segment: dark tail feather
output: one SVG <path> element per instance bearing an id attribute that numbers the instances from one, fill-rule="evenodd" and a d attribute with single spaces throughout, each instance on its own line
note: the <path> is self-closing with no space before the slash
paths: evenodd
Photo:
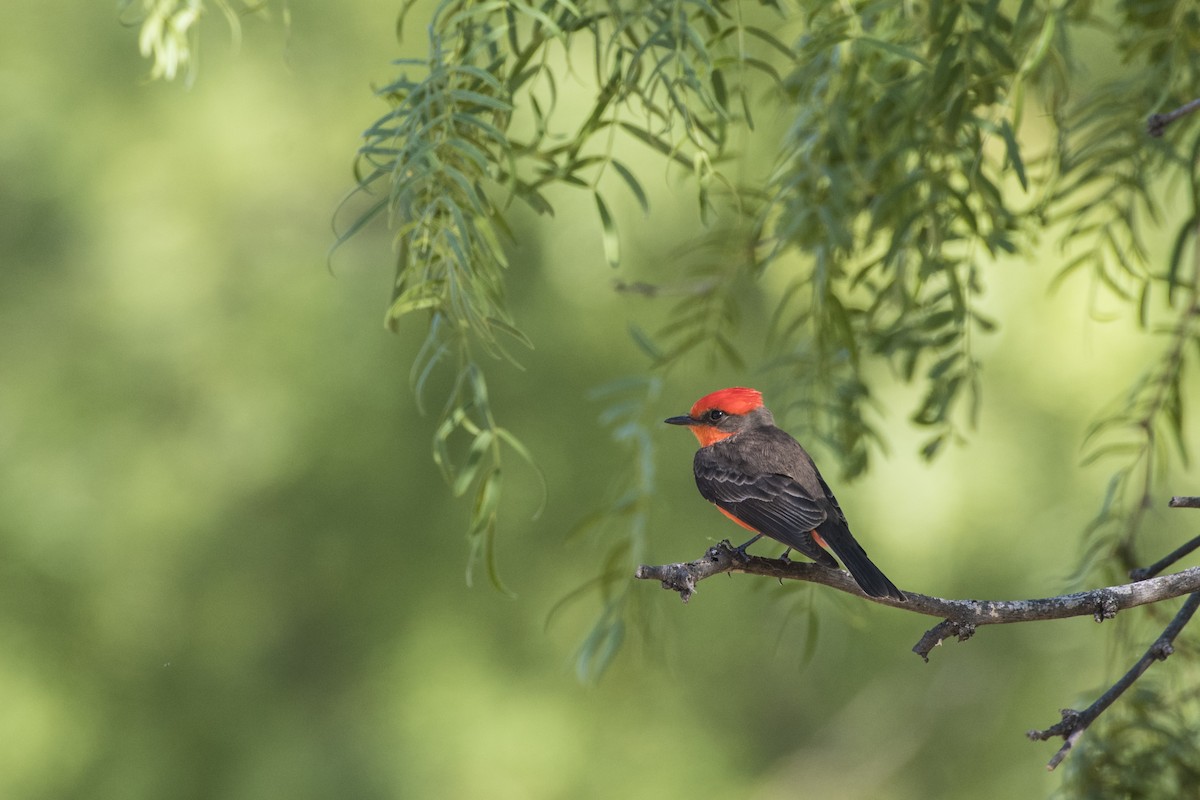
<path id="1" fill-rule="evenodd" d="M 868 557 L 866 553 L 847 528 L 828 520 L 816 530 L 841 561 L 865 594 L 874 597 L 883 597 L 888 596 L 904 602 L 906 597 Z"/>

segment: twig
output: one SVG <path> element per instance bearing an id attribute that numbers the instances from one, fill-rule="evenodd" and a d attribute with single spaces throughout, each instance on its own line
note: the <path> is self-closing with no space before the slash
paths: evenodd
<path id="1" fill-rule="evenodd" d="M 1154 661 L 1164 660 L 1173 653 L 1173 642 L 1200 606 L 1200 593 L 1193 593 L 1165 630 L 1128 672 L 1090 706 L 1081 712 L 1070 709 L 1062 709 L 1062 721 L 1043 731 L 1029 731 L 1027 735 L 1033 741 L 1043 741 L 1056 736 L 1063 737 L 1064 743 L 1047 764 L 1047 770 L 1053 770 L 1058 766 L 1090 725 L 1102 713 L 1144 673 Z"/>
<path id="2" fill-rule="evenodd" d="M 1129 574 L 1132 580 L 1138 581 L 1155 576 L 1164 569 L 1181 559 L 1200 547 L 1200 535 L 1178 548 L 1152 565 L 1131 570 Z"/>
<path id="3" fill-rule="evenodd" d="M 1043 731 L 1029 731 L 1027 735 L 1032 740 L 1045 740 L 1054 736 L 1062 736 L 1064 743 L 1047 765 L 1047 770 L 1053 770 L 1060 764 L 1090 725 L 1157 660 L 1165 660 L 1173 651 L 1173 642 L 1200 606 L 1200 593 L 1193 593 L 1161 635 L 1125 675 L 1083 712 L 1062 708 L 1060 722 Z M 1200 537 L 1196 537 L 1150 566 L 1131 570 L 1130 577 L 1135 581 L 1148 579 L 1200 547 Z M 1200 507 L 1200 497 L 1177 497 L 1172 498 L 1168 504 L 1172 507 Z"/>
<path id="4" fill-rule="evenodd" d="M 1174 508 L 1200 508 L 1200 497 L 1192 496 L 1175 496 L 1170 499 L 1168 506 Z"/>
<path id="5" fill-rule="evenodd" d="M 699 581 L 719 574 L 742 573 L 776 578 L 814 582 L 890 607 L 935 617 L 942 617 L 945 621 L 927 632 L 912 650 L 927 660 L 930 651 L 944 639 L 955 636 L 961 640 L 969 637 L 977 626 L 1066 618 L 1091 615 L 1099 622 L 1112 617 L 1119 611 L 1200 591 L 1200 567 L 1137 582 L 1041 599 L 1002 601 L 943 599 L 905 590 L 907 601 L 903 602 L 887 597 L 874 598 L 866 596 L 847 573 L 806 562 L 794 562 L 741 554 L 726 540 L 706 550 L 703 557 L 695 561 L 653 566 L 640 565 L 635 574 L 637 579 L 661 581 L 663 588 L 678 592 L 685 603 L 692 597 Z"/>
<path id="6" fill-rule="evenodd" d="M 1200 108 L 1200 99 L 1196 99 L 1170 112 L 1161 114 L 1152 114 L 1147 121 L 1147 134 L 1154 138 L 1161 138 L 1165 132 L 1167 126 L 1178 119 Z"/>
<path id="7" fill-rule="evenodd" d="M 924 661 L 928 662 L 928 656 L 934 647 L 940 646 L 943 641 L 954 636 L 959 641 L 965 641 L 973 636 L 977 627 L 971 623 L 966 623 L 951 619 L 946 619 L 927 631 L 912 649 L 916 653 L 922 657 Z"/>

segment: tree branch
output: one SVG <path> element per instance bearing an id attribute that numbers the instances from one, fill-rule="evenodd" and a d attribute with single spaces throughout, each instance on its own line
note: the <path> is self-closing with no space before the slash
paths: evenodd
<path id="1" fill-rule="evenodd" d="M 1129 574 L 1131 579 L 1135 581 L 1141 581 L 1154 576 L 1169 566 L 1192 552 L 1200 546 L 1200 536 L 1198 536 L 1178 548 L 1152 565 L 1131 570 Z"/>
<path id="2" fill-rule="evenodd" d="M 1173 642 L 1200 606 L 1200 593 L 1193 593 L 1163 632 L 1127 673 L 1086 709 L 1082 713 L 1071 709 L 1062 709 L 1060 722 L 1043 731 L 1028 731 L 1027 736 L 1032 740 L 1046 740 L 1054 736 L 1062 736 L 1064 743 L 1047 764 L 1047 770 L 1053 770 L 1058 766 L 1092 723 L 1145 672 L 1155 660 L 1164 660 L 1173 653 Z M 1131 570 L 1130 575 L 1135 581 L 1145 580 L 1200 547 L 1200 537 L 1196 537 L 1150 566 Z M 1200 507 L 1200 497 L 1177 497 L 1170 499 L 1169 507 Z"/>
<path id="3" fill-rule="evenodd" d="M 1042 741 L 1058 736 L 1065 741 L 1046 766 L 1052 771 L 1063 761 L 1092 723 L 1143 675 L 1150 665 L 1173 654 L 1173 642 L 1200 607 L 1200 566 L 1163 576 L 1151 577 L 1200 547 L 1198 536 L 1154 564 L 1131 571 L 1132 583 L 1041 599 L 1008 601 L 952 600 L 906 591 L 907 601 L 866 596 L 846 572 L 809 563 L 749 556 L 733 547 L 727 539 L 708 549 L 700 560 L 656 566 L 639 566 L 634 577 L 645 580 L 659 580 L 663 588 L 678 592 L 685 603 L 695 594 L 697 582 L 716 575 L 735 572 L 814 582 L 888 606 L 944 619 L 926 632 L 912 649 L 926 661 L 932 649 L 951 636 L 965 641 L 974 634 L 978 626 L 1063 618 L 1091 614 L 1097 622 L 1114 617 L 1118 611 L 1188 594 L 1189 598 L 1143 656 L 1112 686 L 1083 711 L 1061 709 L 1061 721 L 1044 730 L 1029 730 L 1028 739 Z M 1200 497 L 1172 497 L 1169 506 L 1200 508 Z"/>
<path id="4" fill-rule="evenodd" d="M 978 626 L 1055 619 L 1091 615 L 1099 622 L 1113 617 L 1119 611 L 1200 591 L 1200 566 L 1143 581 L 1040 599 L 1002 601 L 943 599 L 906 590 L 907 602 L 887 597 L 867 597 L 847 573 L 806 562 L 796 562 L 747 555 L 739 552 L 726 540 L 709 548 L 699 560 L 655 566 L 640 565 L 635 574 L 638 579 L 660 581 L 663 588 L 678 592 L 684 603 L 692 597 L 699 581 L 719 574 L 740 573 L 818 583 L 887 606 L 920 614 L 944 618 L 943 622 L 928 631 L 912 649 L 926 661 L 932 648 L 951 636 L 964 640 L 972 635 Z"/>
<path id="5" fill-rule="evenodd" d="M 1067 755 L 1092 722 L 1132 685 L 1155 661 L 1164 660 L 1173 653 L 1173 642 L 1200 605 L 1200 593 L 1193 593 L 1160 636 L 1125 675 L 1082 713 L 1069 708 L 1061 710 L 1062 720 L 1044 731 L 1029 731 L 1026 736 L 1035 741 L 1043 741 L 1056 736 L 1063 737 L 1064 743 L 1047 764 L 1047 770 L 1054 770 Z"/>
<path id="6" fill-rule="evenodd" d="M 1152 114 L 1147 121 L 1147 134 L 1155 139 L 1163 136 L 1168 125 L 1180 118 L 1200 108 L 1200 99 L 1196 99 L 1170 112 L 1161 114 Z"/>

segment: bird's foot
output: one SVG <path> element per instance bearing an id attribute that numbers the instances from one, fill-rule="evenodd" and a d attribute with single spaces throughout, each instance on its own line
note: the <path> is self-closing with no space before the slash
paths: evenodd
<path id="1" fill-rule="evenodd" d="M 747 548 L 761 538 L 763 534 L 756 534 L 753 538 L 734 548 L 735 551 L 741 560 L 747 560 L 749 556 L 746 551 Z"/>

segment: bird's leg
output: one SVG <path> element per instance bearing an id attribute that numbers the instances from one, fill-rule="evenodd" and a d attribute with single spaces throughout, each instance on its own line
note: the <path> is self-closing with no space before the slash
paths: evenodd
<path id="1" fill-rule="evenodd" d="M 744 559 L 748 557 L 746 551 L 747 548 L 761 538 L 763 534 L 757 534 L 751 539 L 739 546 L 735 548 L 735 551 Z"/>

